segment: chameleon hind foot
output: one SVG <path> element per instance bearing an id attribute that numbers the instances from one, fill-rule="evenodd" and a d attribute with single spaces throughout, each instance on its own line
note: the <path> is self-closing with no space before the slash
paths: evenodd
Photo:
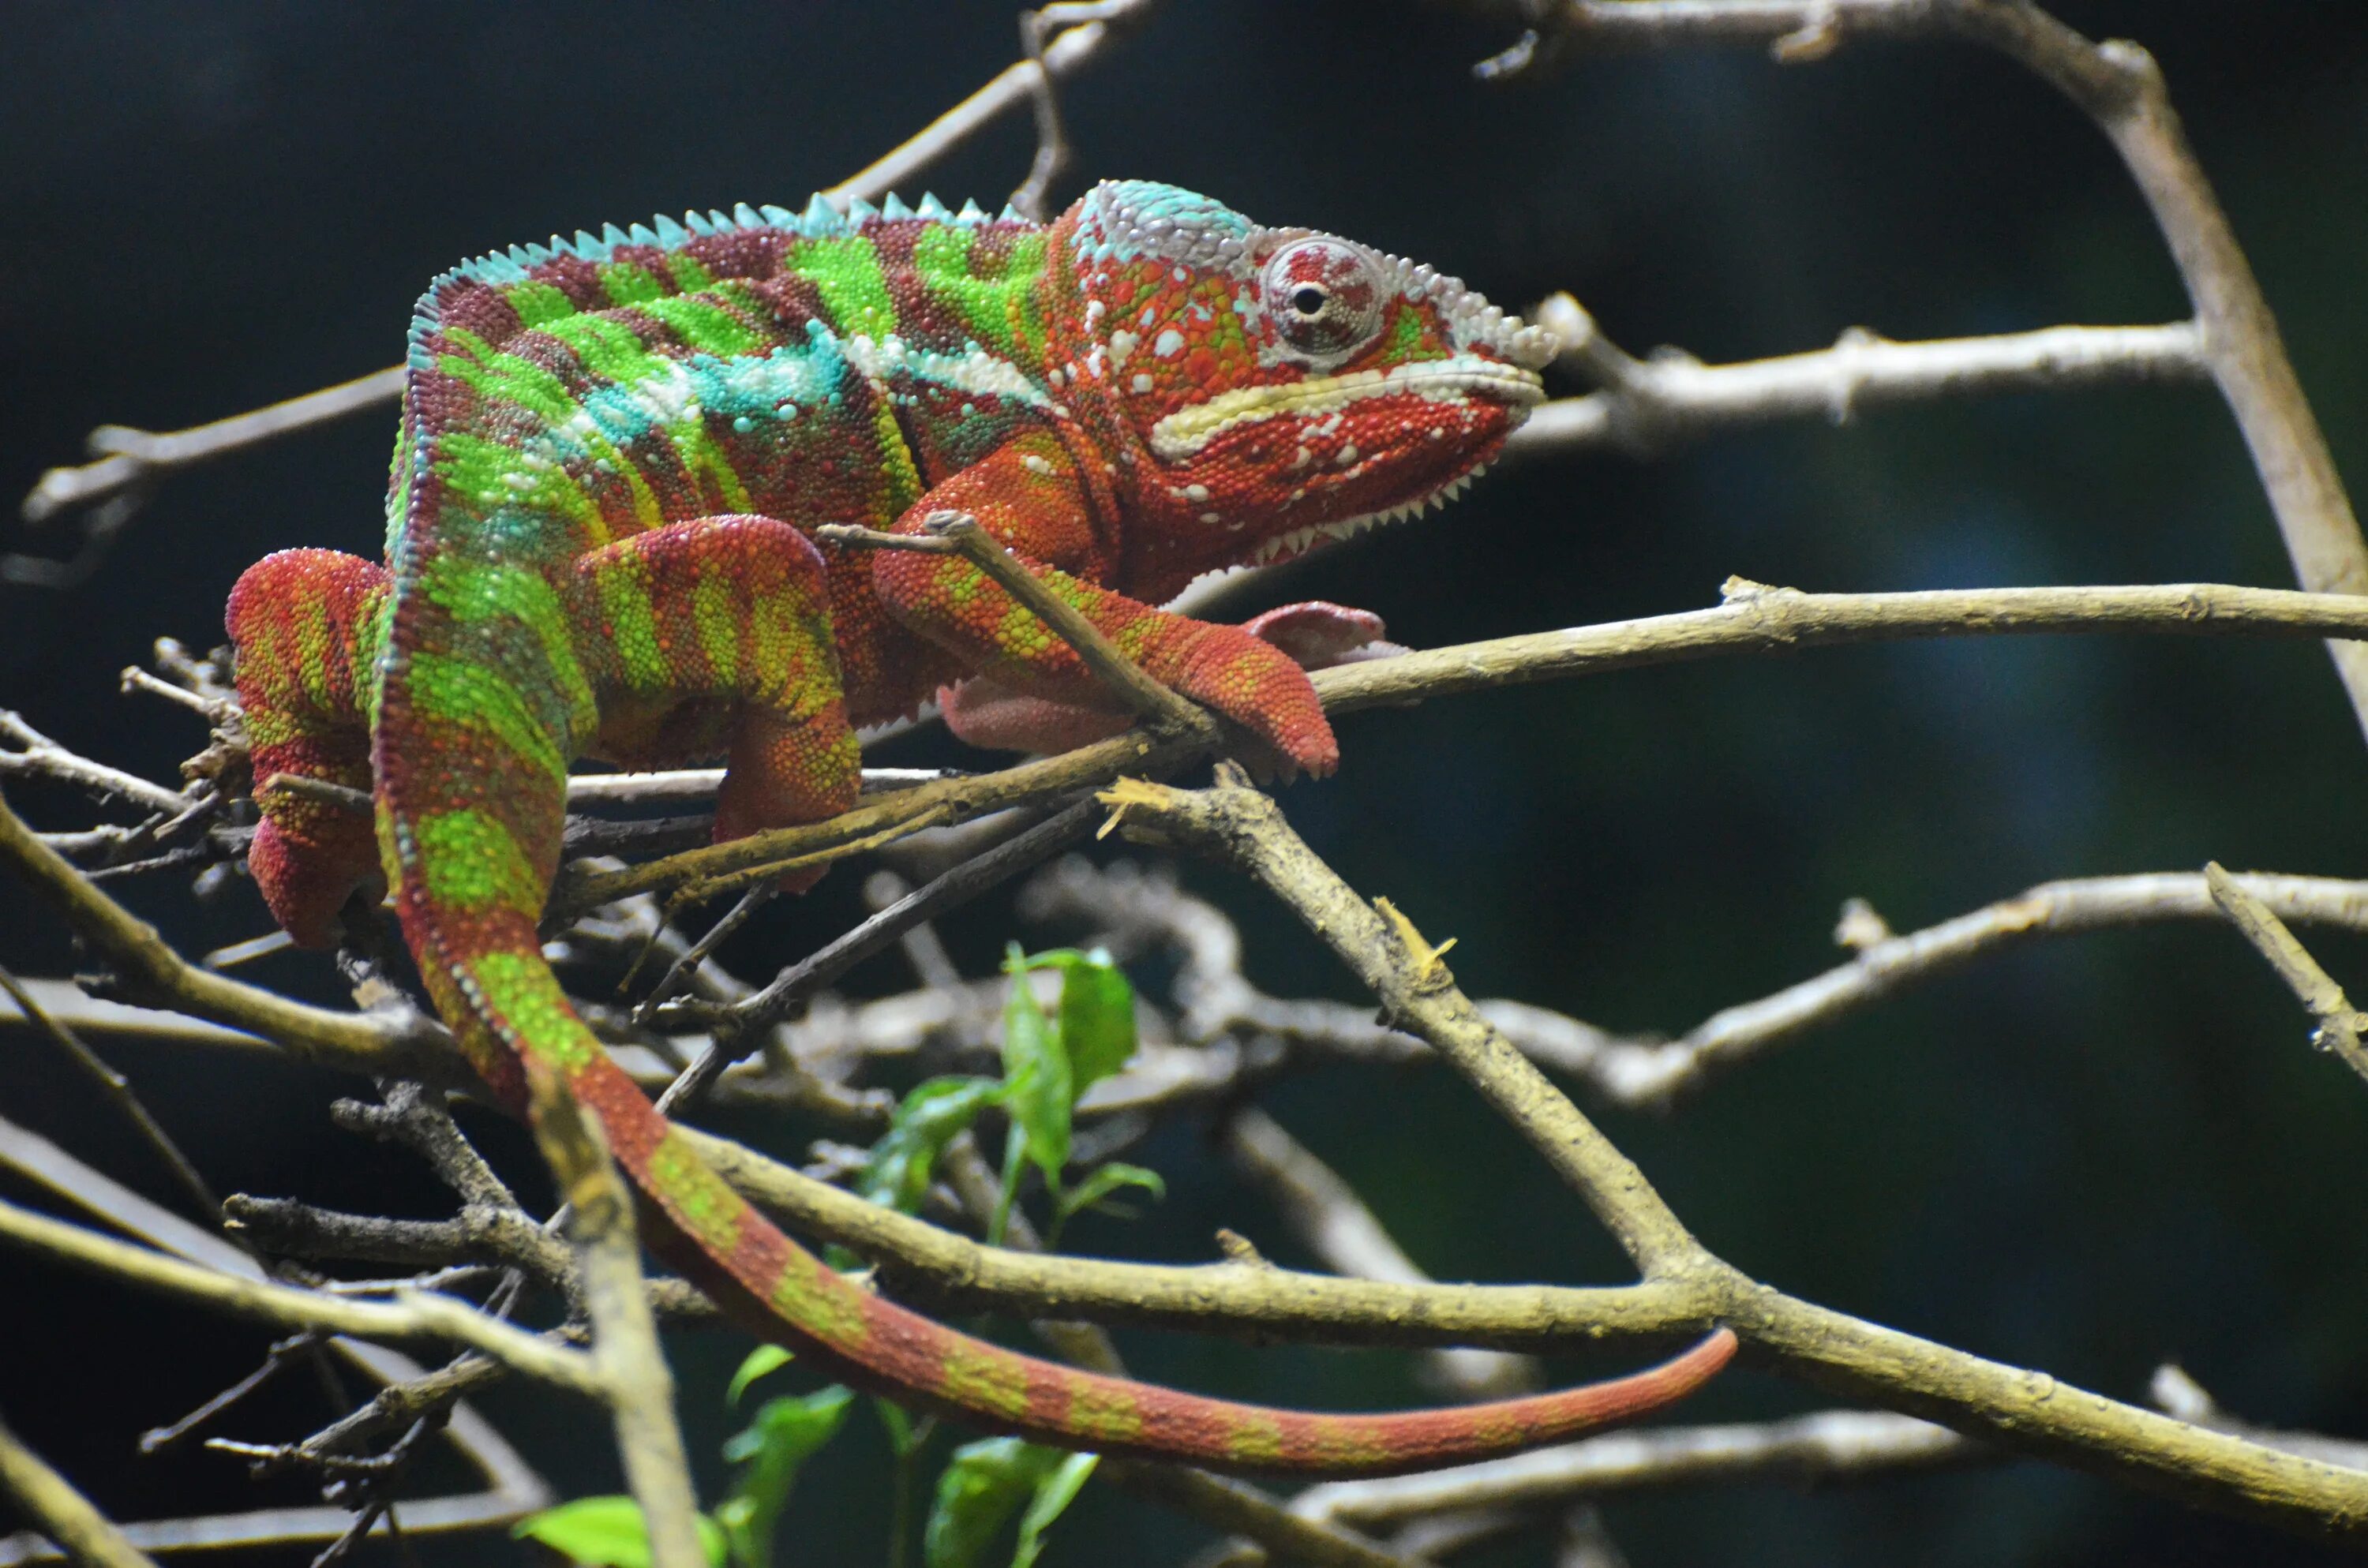
<path id="1" fill-rule="evenodd" d="M 263 816 L 249 853 L 248 867 L 275 919 L 302 947 L 333 946 L 340 933 L 339 912 L 358 888 L 375 899 L 384 889 L 370 814 L 268 785 L 275 775 L 295 775 L 368 793 L 372 780 L 363 689 L 369 680 L 370 641 L 379 635 L 389 580 L 381 566 L 326 549 L 299 549 L 273 553 L 245 572 L 233 590 L 224 621 L 236 653 L 236 680 L 248 732 L 257 806 Z"/>

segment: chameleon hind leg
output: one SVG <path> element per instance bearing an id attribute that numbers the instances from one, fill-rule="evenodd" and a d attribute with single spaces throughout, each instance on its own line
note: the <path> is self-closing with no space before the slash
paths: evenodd
<path id="1" fill-rule="evenodd" d="M 249 852 L 249 869 L 276 920 L 301 946 L 331 946 L 339 935 L 338 913 L 356 889 L 376 890 L 383 884 L 370 815 L 267 785 L 274 775 L 298 775 L 367 793 L 372 786 L 365 699 L 370 660 L 365 642 L 380 636 L 389 578 L 381 567 L 366 560 L 326 550 L 304 549 L 275 552 L 245 572 L 233 590 L 224 620 L 236 653 L 236 679 L 248 733 L 261 822 Z"/>
<path id="2" fill-rule="evenodd" d="M 673 524 L 589 552 L 576 565 L 588 624 L 600 629 L 595 655 L 601 720 L 597 745 L 603 755 L 629 766 L 670 766 L 723 752 L 727 758 L 713 834 L 719 843 L 766 828 L 820 820 L 853 806 L 860 791 L 860 756 L 848 716 L 829 608 L 825 562 L 815 546 L 792 526 L 759 516 L 715 516 Z M 812 884 L 820 869 L 784 878 L 791 892 Z"/>

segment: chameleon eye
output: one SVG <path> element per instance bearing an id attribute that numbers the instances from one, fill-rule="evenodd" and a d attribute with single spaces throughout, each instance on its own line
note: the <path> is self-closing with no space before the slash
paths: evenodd
<path id="1" fill-rule="evenodd" d="M 1379 330 L 1381 292 L 1373 261 L 1361 247 L 1328 238 L 1309 238 L 1289 244 L 1267 260 L 1262 288 L 1275 331 L 1288 347 L 1311 361 L 1328 362 L 1342 358 L 1367 345 Z"/>

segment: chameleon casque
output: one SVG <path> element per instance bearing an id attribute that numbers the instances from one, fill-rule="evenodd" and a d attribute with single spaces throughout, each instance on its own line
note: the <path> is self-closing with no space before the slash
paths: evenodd
<path id="1" fill-rule="evenodd" d="M 859 798 L 857 727 L 910 713 L 937 693 L 958 735 L 1003 747 L 1058 746 L 1125 722 L 1068 648 L 962 557 L 820 546 L 811 530 L 836 522 L 915 533 L 939 511 L 968 513 L 1155 677 L 1240 726 L 1284 767 L 1328 775 L 1338 749 L 1303 666 L 1377 640 L 1379 621 L 1331 605 L 1298 606 L 1231 628 L 1154 608 L 1208 570 L 1281 558 L 1439 501 L 1465 484 L 1539 399 L 1553 340 L 1433 270 L 1309 230 L 1263 228 L 1209 199 L 1156 183 L 1110 182 L 1047 225 L 924 202 L 721 211 L 483 257 L 439 277 L 416 306 L 387 504 L 387 566 L 318 549 L 274 553 L 241 576 L 227 609 L 257 779 L 295 773 L 375 793 L 375 822 L 290 790 L 265 790 L 249 865 L 277 920 L 302 944 L 333 943 L 348 897 L 391 888 L 431 998 L 501 1102 L 523 1111 L 527 1058 L 552 1071 L 589 1108 L 658 1223 L 660 1247 L 750 1326 L 857 1383 L 980 1426 L 1069 1446 L 1182 1459 L 1223 1471 L 1380 1474 L 1486 1457 L 1635 1415 L 1693 1391 L 1734 1353 L 1725 1329 L 1656 1369 L 1545 1395 L 1440 1411 L 1343 1415 L 1263 1409 L 1081 1372 L 965 1336 L 878 1297 L 791 1242 L 697 1159 L 575 1016 L 541 954 L 536 924 L 560 860 L 567 768 L 579 756 L 642 768 L 725 757 L 714 837 L 832 816 Z"/>

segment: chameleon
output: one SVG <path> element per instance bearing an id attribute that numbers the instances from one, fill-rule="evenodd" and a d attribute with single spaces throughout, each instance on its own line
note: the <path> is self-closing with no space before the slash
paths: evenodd
<path id="1" fill-rule="evenodd" d="M 1081 1371 L 972 1338 L 882 1298 L 793 1242 L 701 1162 L 576 1017 L 541 952 L 536 925 L 560 861 L 568 768 L 579 757 L 644 769 L 723 756 L 713 837 L 831 817 L 859 799 L 858 731 L 938 700 L 957 734 L 993 746 L 1045 749 L 1127 722 L 1069 647 L 963 556 L 846 548 L 815 537 L 830 522 L 912 535 L 946 512 L 969 516 L 1152 676 L 1240 728 L 1242 746 L 1292 772 L 1332 773 L 1339 750 L 1304 666 L 1388 648 L 1372 616 L 1317 602 L 1223 626 L 1156 608 L 1208 571 L 1286 558 L 1439 503 L 1471 482 L 1539 400 L 1554 340 L 1431 268 L 1310 229 L 1263 227 L 1215 200 L 1160 183 L 1104 181 L 1049 224 L 936 202 L 734 208 L 488 254 L 437 277 L 414 311 L 387 500 L 385 564 L 317 548 L 275 552 L 239 577 L 226 613 L 256 779 L 299 775 L 372 794 L 367 817 L 324 792 L 262 789 L 249 869 L 278 923 L 302 946 L 335 944 L 349 898 L 393 899 L 430 999 L 499 1103 L 527 1115 L 529 1062 L 590 1109 L 655 1224 L 655 1246 L 750 1327 L 856 1384 L 995 1432 L 1244 1473 L 1381 1474 L 1482 1459 L 1638 1415 L 1694 1391 L 1736 1351 L 1725 1327 L 1668 1363 L 1622 1379 L 1474 1406 L 1372 1415 L 1271 1410 Z"/>

